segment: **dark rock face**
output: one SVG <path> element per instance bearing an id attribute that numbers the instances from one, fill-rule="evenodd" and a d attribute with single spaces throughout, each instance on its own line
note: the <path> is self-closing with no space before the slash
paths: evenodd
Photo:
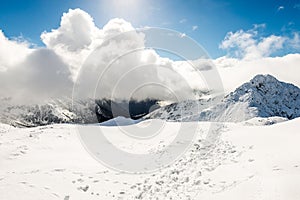
<path id="1" fill-rule="evenodd" d="M 159 100 L 148 99 L 141 101 L 132 100 L 128 101 L 114 101 L 106 99 L 102 99 L 100 100 L 95 100 L 96 104 L 95 111 L 97 116 L 98 122 L 102 122 L 116 117 L 121 116 L 134 119 L 138 119 L 144 116 L 150 112 L 158 108 L 159 108 L 158 101 Z"/>

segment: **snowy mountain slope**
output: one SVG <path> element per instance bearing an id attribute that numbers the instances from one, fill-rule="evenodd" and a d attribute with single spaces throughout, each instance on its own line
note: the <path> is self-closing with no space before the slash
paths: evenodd
<path id="1" fill-rule="evenodd" d="M 93 100 L 89 99 L 82 101 L 74 102 L 70 99 L 65 98 L 63 99 L 57 99 L 53 100 L 40 104 L 31 105 L 27 104 L 23 105 L 16 105 L 11 103 L 10 99 L 3 99 L 0 101 L 1 105 L 0 110 L 0 122 L 8 124 L 19 127 L 31 127 L 50 124 L 57 123 L 96 123 L 97 121 L 95 110 L 95 104 Z"/>
<path id="2" fill-rule="evenodd" d="M 271 124 L 285 119 L 273 118 L 278 117 L 292 119 L 300 116 L 300 89 L 294 85 L 278 81 L 277 79 L 269 75 L 256 75 L 253 79 L 239 87 L 233 92 L 226 96 L 225 98 L 217 97 L 208 98 L 204 97 L 196 101 L 192 100 L 171 104 L 157 109 L 142 118 L 145 119 L 162 119 L 172 121 L 212 121 L 235 122 L 246 121 L 254 118 L 258 118 L 255 123 L 252 119 L 252 124 Z M 11 105 L 9 99 L 2 99 L 0 110 L 0 122 L 21 127 L 30 127 L 58 123 L 92 123 L 103 122 L 102 117 L 106 120 L 113 118 L 111 103 L 108 103 L 104 100 L 97 102 L 90 99 L 74 102 L 70 99 L 58 99 L 50 101 L 40 105 Z M 148 112 L 152 105 L 157 105 L 156 101 L 149 100 L 144 102 L 138 102 L 124 109 L 126 116 L 134 111 L 138 114 L 143 113 L 140 117 Z M 148 105 L 147 109 L 142 109 L 143 105 Z M 260 123 L 261 118 L 264 118 L 265 123 Z M 115 109 L 119 109 L 123 106 L 114 106 Z M 121 112 L 115 112 L 113 113 L 122 116 Z M 134 120 L 138 115 L 133 115 Z"/>
<path id="3" fill-rule="evenodd" d="M 101 122 L 112 119 L 118 116 L 130 117 L 134 119 L 138 119 L 148 113 L 150 109 L 155 109 L 159 107 L 156 100 L 150 100 L 148 99 L 143 101 L 117 102 L 111 101 L 104 99 L 98 100 L 88 99 L 72 101 L 72 99 L 66 98 L 58 99 L 54 99 L 43 103 L 30 105 L 32 104 L 13 104 L 9 98 L 0 99 L 0 122 L 3 123 L 19 127 L 32 127 L 51 124 L 66 123 L 77 123 L 84 124 Z"/>
<path id="4" fill-rule="evenodd" d="M 228 95 L 220 102 L 213 100 L 205 101 L 201 100 L 201 103 L 195 101 L 193 102 L 182 102 L 165 107 L 157 110 L 145 117 L 146 118 L 158 118 L 177 121 L 186 121 L 190 120 L 209 121 L 238 122 L 247 120 L 258 117 L 261 118 L 280 117 L 290 119 L 292 119 L 300 116 L 300 89 L 292 84 L 286 83 L 279 81 L 274 77 L 270 75 L 256 75 L 253 79 L 239 87 L 233 92 Z M 199 105 L 205 105 L 202 107 L 195 107 Z M 176 109 L 176 115 L 173 114 Z M 189 119 L 188 115 L 192 116 Z"/>
<path id="5" fill-rule="evenodd" d="M 142 118 L 146 119 L 161 119 L 171 121 L 190 121 L 194 118 L 198 116 L 201 111 L 202 110 L 210 106 L 215 99 L 200 99 L 196 101 L 194 100 L 188 100 L 181 102 L 177 103 L 173 103 L 169 105 L 167 105 L 154 111 Z"/>
<path id="6" fill-rule="evenodd" d="M 281 82 L 271 75 L 257 75 L 248 82 L 239 87 L 233 92 L 226 96 L 222 103 L 219 104 L 214 107 L 201 112 L 199 119 L 202 120 L 213 121 L 244 121 L 256 117 L 264 117 L 264 118 L 277 116 L 289 119 L 292 119 L 300 116 L 300 89 L 292 84 Z"/>
<path id="7" fill-rule="evenodd" d="M 298 131 L 300 127 L 300 118 L 271 126 L 245 126 L 240 123 L 220 124 L 216 133 L 218 139 L 206 144 L 204 140 L 210 122 L 200 122 L 200 127 L 190 149 L 174 163 L 167 167 L 153 173 L 136 175 L 117 172 L 107 168 L 93 159 L 83 148 L 78 137 L 75 125 L 54 125 L 32 128 L 10 128 L 6 125 L 0 127 L 0 199 L 11 200 L 20 199 L 29 200 L 42 199 L 62 199 L 66 200 L 87 199 L 196 199 L 212 200 L 241 199 L 247 200 L 260 199 L 280 199 L 298 200 L 300 196 L 299 186 L 300 182 L 300 155 L 298 142 L 300 138 Z M 121 130 L 117 127 L 102 127 L 110 131 L 112 137 L 116 138 L 120 145 L 127 151 L 139 153 L 142 148 L 150 152 L 168 143 L 173 136 L 176 122 L 167 122 L 168 134 L 162 140 L 155 143 L 150 143 L 146 146 L 135 145 L 134 149 L 125 141 L 120 140 Z"/>

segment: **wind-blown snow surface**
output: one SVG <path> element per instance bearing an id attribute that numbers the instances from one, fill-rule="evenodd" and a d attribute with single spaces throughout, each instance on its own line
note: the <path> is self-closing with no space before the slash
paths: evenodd
<path id="1" fill-rule="evenodd" d="M 300 89 L 294 85 L 277 80 L 276 78 L 270 75 L 256 75 L 254 78 L 239 87 L 228 95 L 221 101 L 215 98 L 207 100 L 191 101 L 176 103 L 157 110 L 151 113 L 144 118 L 157 118 L 175 121 L 189 121 L 193 120 L 208 121 L 239 122 L 249 120 L 255 118 L 274 118 L 269 121 L 281 121 L 285 119 L 292 119 L 300 116 Z"/>
<path id="2" fill-rule="evenodd" d="M 77 135 L 76 125 L 50 125 L 41 127 L 21 129 L 5 125 L 0 125 L 0 199 L 10 200 L 29 199 L 62 199 L 66 200 L 83 199 L 212 199 L 236 199 L 240 200 L 267 199 L 300 200 L 300 153 L 299 149 L 300 133 L 300 118 L 269 126 L 246 126 L 241 123 L 227 123 L 223 124 L 217 123 L 214 139 L 205 143 L 206 132 L 209 127 L 210 122 L 200 122 L 200 127 L 190 149 L 178 160 L 170 166 L 153 173 L 137 175 L 119 173 L 109 169 L 97 162 L 84 150 Z M 157 144 L 149 144 L 148 148 L 144 146 L 143 150 L 149 148 L 149 151 L 168 143 L 172 135 L 177 133 L 172 129 L 179 122 L 167 122 L 166 125 L 170 130 L 167 136 Z M 102 127 L 108 129 L 113 137 L 119 138 L 122 133 L 119 127 Z M 119 140 L 121 146 L 131 152 L 140 152 L 138 145 L 133 147 Z"/>

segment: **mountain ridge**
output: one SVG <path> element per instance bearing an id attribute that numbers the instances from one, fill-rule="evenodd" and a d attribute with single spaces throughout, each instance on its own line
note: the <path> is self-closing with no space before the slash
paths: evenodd
<path id="1" fill-rule="evenodd" d="M 238 122 L 245 121 L 257 117 L 263 118 L 274 117 L 280 117 L 290 119 L 300 117 L 300 89 L 296 86 L 292 84 L 279 81 L 275 77 L 268 75 L 257 75 L 248 82 L 243 84 L 232 92 L 219 101 L 216 99 L 200 100 L 198 104 L 194 101 L 194 109 L 197 105 L 207 105 L 196 111 L 190 116 L 186 115 L 186 113 L 179 109 L 185 107 L 190 104 L 182 102 L 160 109 L 149 114 L 144 118 L 149 119 L 156 117 L 172 121 L 209 121 L 232 122 Z"/>
<path id="2" fill-rule="evenodd" d="M 144 113 L 149 109 L 149 113 L 142 117 L 142 119 L 161 119 L 169 121 L 208 121 L 231 122 L 241 122 L 257 118 L 267 124 L 272 124 L 273 120 L 263 119 L 266 118 L 275 117 L 277 122 L 300 117 L 300 89 L 296 86 L 292 84 L 283 82 L 270 75 L 257 75 L 249 81 L 243 84 L 225 97 L 220 96 L 214 97 L 203 97 L 197 100 L 187 100 L 182 102 L 174 103 L 161 107 L 155 107 L 153 110 L 153 105 L 157 105 L 156 101 L 150 102 L 138 103 L 132 104 L 138 106 L 135 115 L 131 115 L 130 106 L 124 110 L 124 105 L 104 100 L 101 102 L 90 99 L 75 102 L 70 99 L 60 99 L 50 101 L 40 105 L 11 105 L 8 99 L 1 99 L 0 118 L 0 122 L 20 127 L 30 127 L 50 124 L 55 123 L 80 123 L 84 124 L 101 122 L 102 117 L 109 119 L 120 116 L 135 118 Z M 141 108 L 142 105 L 147 106 L 146 110 Z M 127 114 L 128 116 L 121 115 L 123 113 Z"/>

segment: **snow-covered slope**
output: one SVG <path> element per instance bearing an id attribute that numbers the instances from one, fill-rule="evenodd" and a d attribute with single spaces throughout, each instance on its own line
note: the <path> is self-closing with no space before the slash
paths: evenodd
<path id="1" fill-rule="evenodd" d="M 197 118 L 200 112 L 204 109 L 209 107 L 214 102 L 218 100 L 215 98 L 208 98 L 210 99 L 189 100 L 177 103 L 173 103 L 169 105 L 167 105 L 154 111 L 142 118 L 147 119 L 161 119 L 171 121 L 194 121 L 193 119 Z"/>
<path id="2" fill-rule="evenodd" d="M 0 122 L 3 123 L 8 124 L 19 127 L 31 127 L 50 124 L 57 123 L 97 123 L 97 118 L 95 112 L 95 103 L 93 100 L 89 99 L 82 101 L 75 102 L 70 99 L 65 98 L 52 100 L 44 103 L 31 105 L 29 104 L 21 105 L 17 105 L 13 104 L 8 98 L 0 100 L 1 105 L 0 108 Z"/>
<path id="3" fill-rule="evenodd" d="M 95 161 L 83 148 L 78 137 L 75 125 L 52 125 L 23 129 L 0 125 L 0 200 L 19 200 L 58 199 L 62 200 L 103 199 L 111 200 L 118 199 L 185 199 L 196 200 L 200 199 L 207 200 L 248 200 L 259 199 L 300 200 L 300 194 L 299 188 L 300 182 L 300 154 L 299 147 L 300 135 L 298 131 L 300 127 L 300 119 L 296 119 L 271 126 L 245 126 L 241 123 L 220 124 L 215 139 L 209 143 L 204 143 L 210 122 L 201 122 L 195 138 L 190 147 L 177 161 L 167 167 L 155 172 L 143 174 L 127 174 L 114 171 Z M 145 151 L 150 153 L 158 149 L 162 149 L 161 154 L 166 155 L 170 153 L 161 148 L 176 136 L 176 122 L 166 122 L 167 134 L 161 141 L 144 145 L 139 145 L 138 140 L 136 145 L 129 144 L 119 136 L 124 133 L 117 127 L 102 127 L 109 131 L 112 138 L 119 142 L 116 146 L 121 146 L 124 151 L 140 153 Z M 159 120 L 152 120 L 148 122 L 155 123 Z"/>
<path id="4" fill-rule="evenodd" d="M 158 118 L 179 121 L 197 120 L 204 121 L 213 121 L 234 122 L 245 121 L 254 118 L 273 118 L 268 120 L 283 121 L 278 118 L 275 119 L 272 117 L 279 117 L 288 119 L 292 119 L 300 116 L 300 89 L 292 84 L 286 83 L 279 81 L 274 77 L 270 75 L 256 75 L 253 79 L 239 87 L 233 92 L 226 96 L 222 101 L 212 100 L 207 101 L 203 100 L 190 102 L 181 102 L 157 110 L 145 117 L 146 118 Z"/>
<path id="5" fill-rule="evenodd" d="M 108 120 L 99 124 L 101 126 L 126 126 L 135 124 L 139 122 L 141 120 L 134 120 L 130 118 L 126 118 L 121 116 L 118 116 L 118 117 Z"/>

